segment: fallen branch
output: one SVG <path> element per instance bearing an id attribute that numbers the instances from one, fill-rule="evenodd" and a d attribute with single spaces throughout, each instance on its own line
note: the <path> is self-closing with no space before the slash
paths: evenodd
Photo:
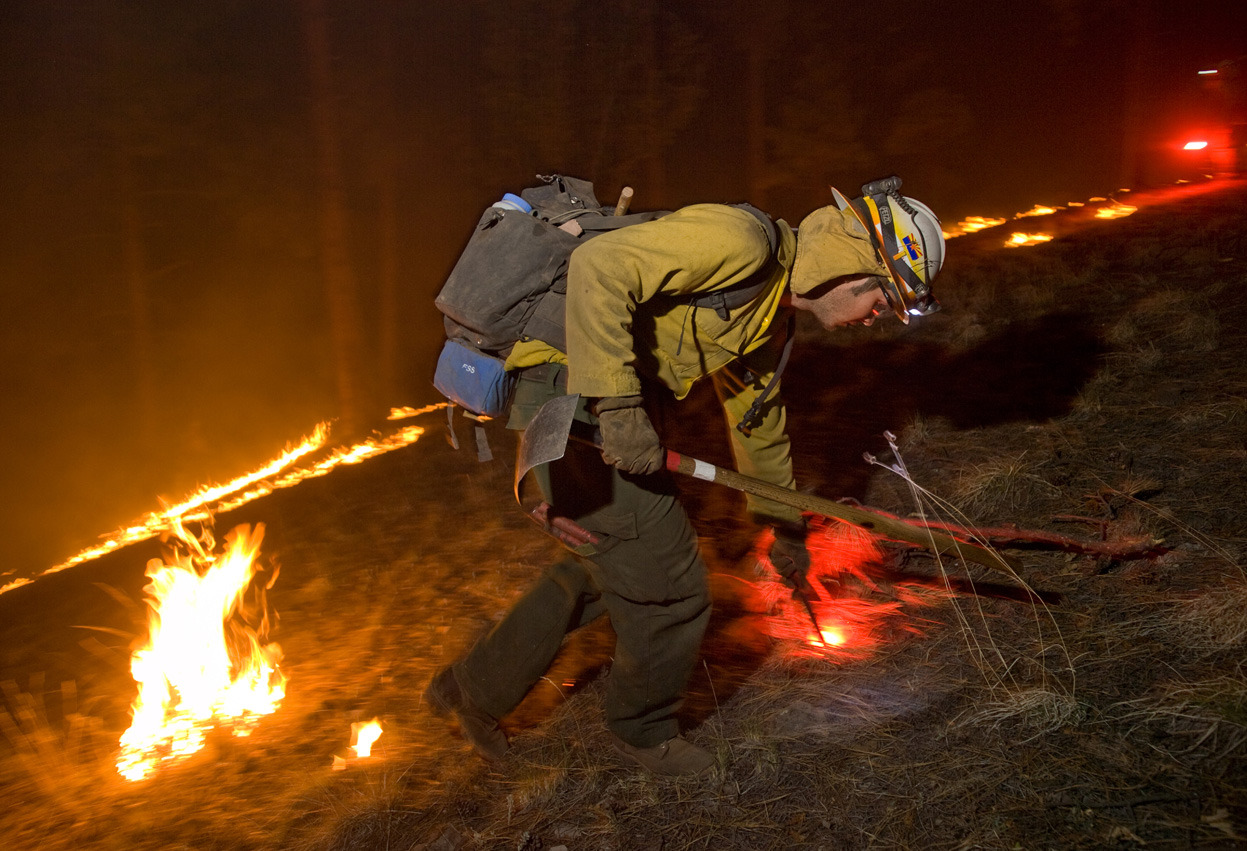
<path id="1" fill-rule="evenodd" d="M 969 527 L 946 523 L 910 519 L 912 525 L 926 527 L 989 544 L 994 547 L 1021 548 L 1043 548 L 1108 558 L 1119 561 L 1156 558 L 1169 552 L 1171 548 L 1164 544 L 1163 539 L 1133 538 L 1114 541 L 1104 540 L 1086 540 L 1049 532 L 1022 529 L 1011 525 L 995 527 Z"/>

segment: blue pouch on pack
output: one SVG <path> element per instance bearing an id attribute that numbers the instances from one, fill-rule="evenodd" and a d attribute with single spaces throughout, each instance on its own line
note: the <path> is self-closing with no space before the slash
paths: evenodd
<path id="1" fill-rule="evenodd" d="M 506 412 L 515 383 L 515 374 L 507 371 L 502 360 L 464 345 L 454 340 L 447 340 L 438 359 L 433 382 L 437 390 L 449 399 L 474 414 L 494 418 Z"/>

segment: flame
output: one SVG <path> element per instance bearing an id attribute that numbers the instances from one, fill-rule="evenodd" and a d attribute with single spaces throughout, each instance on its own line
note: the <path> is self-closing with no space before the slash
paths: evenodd
<path id="1" fill-rule="evenodd" d="M 1188 142 L 1183 145 L 1183 150 L 1202 150 L 1208 147 L 1208 142 L 1204 140 L 1194 140 Z"/>
<path id="2" fill-rule="evenodd" d="M 307 479 L 322 476 L 341 464 L 357 464 L 371 457 L 414 443 L 424 432 L 424 428 L 408 425 L 387 436 L 373 437 L 352 446 L 335 449 L 325 458 L 308 466 L 286 470 L 299 460 L 323 448 L 328 439 L 329 427 L 327 423 L 319 423 L 311 435 L 253 472 L 242 475 L 222 485 L 206 486 L 179 503 L 149 514 L 130 525 L 108 536 L 99 544 L 88 548 L 39 574 L 45 576 L 100 557 L 134 543 L 145 541 L 167 532 L 180 522 L 207 521 L 213 514 L 232 510 L 279 489 L 290 487 Z M 415 416 L 447 407 L 447 403 L 437 403 L 418 409 L 410 408 L 392 409 L 389 420 Z M 18 578 L 0 588 L 0 594 L 33 582 L 32 578 Z"/>
<path id="3" fill-rule="evenodd" d="M 1014 218 L 1018 218 L 1040 216 L 1048 215 L 1056 213 L 1059 208 L 1042 205 L 1035 205 L 1029 210 L 1016 214 Z"/>
<path id="4" fill-rule="evenodd" d="M 1005 247 L 1016 247 L 1033 245 L 1043 243 L 1053 239 L 1053 235 L 1043 233 L 1026 234 L 1028 233 L 1015 232 L 1008 241 L 1004 243 Z"/>
<path id="5" fill-rule="evenodd" d="M 1112 219 L 1127 216 L 1137 211 L 1137 207 L 1116 202 L 1111 205 L 1098 208 L 1095 214 L 1096 218 L 1105 219 Z"/>
<path id="6" fill-rule="evenodd" d="M 209 507 L 219 499 L 254 485 L 252 499 L 270 492 L 272 488 L 264 486 L 261 482 L 289 466 L 299 459 L 321 448 L 328 438 L 328 423 L 319 423 L 311 434 L 294 447 L 288 448 L 271 461 L 254 471 L 238 477 L 222 485 L 206 486 L 180 502 L 158 513 L 154 512 L 105 539 L 102 543 L 81 552 L 45 572 L 52 573 L 93 559 L 130 544 L 144 541 L 168 531 L 175 522 L 206 520 L 209 515 Z M 229 507 L 242 503 L 235 500 Z M 5 586 L 0 593 L 10 590 Z M 215 510 L 222 510 L 219 504 Z"/>
<path id="7" fill-rule="evenodd" d="M 971 216 L 961 221 L 950 230 L 944 232 L 945 239 L 951 238 L 993 227 L 1003 224 L 1006 220 L 1002 218 L 994 218 L 978 216 Z"/>
<path id="8" fill-rule="evenodd" d="M 258 627 L 248 626 L 242 612 L 243 599 L 256 573 L 255 561 L 263 536 L 263 526 L 240 525 L 227 535 L 224 552 L 213 554 L 214 542 L 207 528 L 199 541 L 177 522 L 173 531 L 176 539 L 173 563 L 150 560 L 146 573 L 151 580 L 145 588 L 150 608 L 148 640 L 131 658 L 131 673 L 140 690 L 132 706 L 133 722 L 120 739 L 121 751 L 116 763 L 119 774 L 133 781 L 144 778 L 162 763 L 188 756 L 203 748 L 207 729 L 215 725 L 231 729 L 236 736 L 250 735 L 261 717 L 275 711 L 284 695 L 285 676 L 277 669 L 281 654 L 279 645 L 262 643 L 268 628 L 261 591 Z"/>
<path id="9" fill-rule="evenodd" d="M 352 736 L 352 742 L 351 747 L 357 758 L 368 758 L 371 754 L 371 748 L 383 731 L 378 720 L 374 719 L 367 722 L 355 722 L 351 724 Z"/>

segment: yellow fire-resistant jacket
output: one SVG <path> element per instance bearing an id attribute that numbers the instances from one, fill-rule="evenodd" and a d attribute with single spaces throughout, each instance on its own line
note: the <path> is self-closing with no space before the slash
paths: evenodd
<path id="1" fill-rule="evenodd" d="M 539 341 L 520 341 L 513 350 L 507 364 L 514 369 L 555 361 L 568 364 L 568 391 L 592 398 L 640 394 L 640 374 L 657 379 L 683 399 L 698 378 L 715 374 L 732 362 L 741 360 L 755 378 L 749 385 L 723 372 L 715 376 L 739 472 L 788 488 L 795 488 L 784 408 L 774 390 L 766 405 L 761 423 L 747 437 L 734 427 L 772 378 L 783 346 L 790 309 L 780 307 L 795 256 L 796 238 L 787 223 L 777 222 L 779 238 L 778 262 L 766 291 L 722 320 L 711 307 L 694 307 L 675 296 L 714 291 L 745 280 L 767 264 L 772 252 L 762 226 L 752 214 L 732 206 L 704 204 L 684 208 L 654 221 L 603 234 L 577 248 L 571 255 L 566 306 L 567 356 Z M 800 511 L 751 495 L 748 506 L 755 514 L 783 520 L 797 520 Z"/>

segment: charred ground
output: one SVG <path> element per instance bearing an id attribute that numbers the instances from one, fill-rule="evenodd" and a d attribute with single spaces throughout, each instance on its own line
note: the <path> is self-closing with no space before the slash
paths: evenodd
<path id="1" fill-rule="evenodd" d="M 1247 190 L 1232 184 L 1114 221 L 1073 223 L 1055 242 L 1009 251 L 992 231 L 955 241 L 940 291 L 946 311 L 912 329 L 877 327 L 822 338 L 809 328 L 785 382 L 801 484 L 825 496 L 848 496 L 905 516 L 923 506 L 954 522 L 1017 526 L 1110 541 L 1163 540 L 1164 556 L 1124 562 L 1037 549 L 1018 551 L 1024 580 L 1054 603 L 1041 607 L 982 594 L 900 593 L 940 569 L 919 552 L 845 585 L 860 600 L 902 604 L 871 655 L 831 662 L 800 657 L 766 636 L 749 552 L 754 530 L 740 522 L 740 498 L 696 482 L 684 487 L 712 571 L 717 609 L 686 711 L 689 737 L 719 754 L 722 770 L 712 783 L 658 781 L 619 764 L 608 748 L 599 705 L 611 643 L 606 623 L 581 632 L 509 724 L 515 749 L 498 771 L 486 769 L 419 704 L 425 682 L 499 616 L 558 550 L 511 504 L 509 462 L 479 465 L 471 453 L 448 450 L 435 417 L 419 444 L 274 495 L 216 520 L 218 528 L 265 522 L 265 557 L 282 568 L 272 594 L 290 681 L 286 703 L 248 740 L 214 737 L 206 751 L 137 785 L 119 779 L 110 762 L 134 692 L 126 670 L 130 643 L 144 631 L 142 566 L 159 548 L 139 546 L 0 596 L 0 680 L 6 681 L 0 773 L 8 803 L 0 827 L 12 848 L 875 848 L 1241 847 L 1247 834 L 1247 513 L 1241 497 L 1247 458 Z M 673 448 L 723 461 L 710 397 L 699 395 L 668 421 Z M 331 755 L 345 753 L 350 722 L 379 716 L 385 727 L 376 762 L 330 771 Z M 864 450 L 891 464 L 882 432 L 894 431 L 912 479 L 933 496 L 919 498 L 901 477 L 861 460 Z M 949 573 L 987 583 L 1000 579 L 955 565 Z M 500 457 L 510 436 L 493 434 Z"/>

